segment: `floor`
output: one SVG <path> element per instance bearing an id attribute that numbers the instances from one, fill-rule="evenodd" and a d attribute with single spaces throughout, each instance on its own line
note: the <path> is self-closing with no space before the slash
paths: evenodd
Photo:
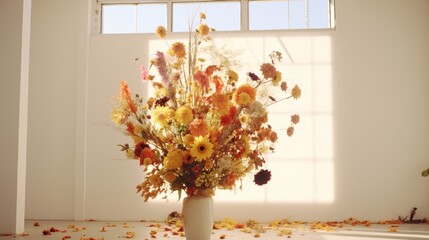
<path id="1" fill-rule="evenodd" d="M 392 221 L 381 222 L 377 223 L 361 222 L 354 219 L 350 219 L 340 222 L 329 222 L 325 223 L 319 222 L 308 223 L 296 222 L 289 222 L 285 220 L 262 224 L 254 221 L 249 221 L 246 223 L 238 223 L 230 219 L 226 219 L 223 221 L 215 223 L 212 235 L 211 240 L 220 239 L 248 240 L 250 239 L 273 240 L 297 239 L 302 240 L 362 240 L 379 239 L 406 240 L 429 239 L 429 224 L 425 223 L 415 224 L 403 224 Z M 101 240 L 134 239 L 143 240 L 156 239 L 185 240 L 184 232 L 182 230 L 180 222 L 170 221 L 172 224 L 140 221 L 142 222 L 105 222 L 88 220 L 84 222 L 60 221 L 26 220 L 25 234 L 13 235 L 4 234 L 0 235 L 0 240 L 24 239 L 39 240 L 55 239 L 60 240 L 74 239 L 81 240 Z"/>

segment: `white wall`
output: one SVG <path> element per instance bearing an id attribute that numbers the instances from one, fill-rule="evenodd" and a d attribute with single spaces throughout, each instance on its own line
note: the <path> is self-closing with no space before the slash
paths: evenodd
<path id="1" fill-rule="evenodd" d="M 346 4 L 346 1 L 338 1 L 338 30 L 333 42 L 335 63 L 334 80 L 335 84 L 334 105 L 336 115 L 335 124 L 337 179 L 337 191 L 344 209 L 351 215 L 368 215 L 374 217 L 378 215 L 394 218 L 398 215 L 410 215 L 406 210 L 413 206 L 417 207 L 421 218 L 429 215 L 427 179 L 420 176 L 420 172 L 429 164 L 428 150 L 429 128 L 427 123 L 429 115 L 429 63 L 428 30 L 429 16 L 425 13 L 429 8 L 429 1 L 359 1 L 359 4 Z"/>
<path id="2" fill-rule="evenodd" d="M 31 40 L 29 114 L 27 184 L 26 219 L 74 219 L 74 180 L 75 174 L 74 167 L 76 146 L 75 142 L 76 104 L 76 93 L 78 61 L 77 56 L 78 34 L 78 8 L 77 1 L 71 1 L 33 0 Z"/>
<path id="3" fill-rule="evenodd" d="M 417 218 L 429 216 L 427 179 L 420 176 L 420 172 L 428 167 L 429 117 L 429 56 L 428 1 L 372 0 L 355 1 L 336 0 L 337 27 L 336 31 L 298 31 L 231 35 L 217 34 L 218 38 L 235 39 L 230 42 L 252 37 L 256 40 L 248 45 L 257 52 L 257 60 L 264 59 L 267 49 L 258 49 L 258 42 L 268 41 L 266 46 L 272 47 L 273 38 L 285 44 L 297 62 L 308 55 L 307 46 L 313 46 L 319 52 L 330 55 L 330 73 L 326 74 L 332 85 L 332 145 L 333 192 L 332 201 L 289 202 L 281 203 L 215 204 L 216 218 L 231 217 L 244 220 L 252 216 L 262 220 L 285 218 L 296 220 L 340 220 L 350 217 L 373 220 L 396 218 L 400 215 L 408 215 L 411 207 L 418 207 Z M 81 50 L 73 33 L 80 33 L 85 26 L 76 26 L 76 6 L 73 1 L 34 0 L 30 89 L 29 161 L 27 189 L 27 218 L 73 218 L 75 193 L 80 194 L 87 200 L 80 207 L 86 219 L 111 220 L 163 219 L 170 211 L 180 209 L 180 203 L 173 200 L 169 203 L 144 203 L 135 193 L 134 187 L 143 177 L 137 162 L 125 161 L 115 145 L 126 140 L 111 127 L 109 112 L 111 108 L 110 99 L 116 92 L 120 80 L 127 80 L 133 89 L 144 88 L 138 78 L 138 69 L 133 57 L 144 57 L 150 54 L 148 45 L 153 43 L 153 36 L 129 35 L 90 36 L 88 56 L 75 54 Z M 76 91 L 76 75 L 79 63 L 88 61 L 87 101 L 75 106 L 76 96 L 83 93 Z M 74 131 L 74 116 L 82 116 L 86 133 L 85 138 L 75 146 Z M 85 167 L 73 172 L 75 148 L 84 149 Z M 297 181 L 292 185 L 284 185 L 285 194 L 293 195 L 307 186 Z M 72 191 L 77 176 L 83 173 L 85 184 L 77 193 Z M 62 200 L 49 197 L 49 187 L 53 187 Z M 316 87 L 312 100 L 323 101 L 326 96 L 320 96 Z M 304 39 L 309 45 L 290 44 L 297 39 Z M 314 68 L 310 73 L 301 73 L 304 79 L 307 75 L 320 76 Z M 291 62 L 285 68 L 295 68 Z M 312 61 L 317 64 L 317 54 Z M 48 206 L 57 210 L 50 212 Z M 60 13 L 59 9 L 69 9 Z"/>

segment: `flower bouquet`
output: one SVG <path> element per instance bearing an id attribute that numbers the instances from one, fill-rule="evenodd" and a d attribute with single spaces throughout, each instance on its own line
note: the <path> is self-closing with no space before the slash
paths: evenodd
<path id="1" fill-rule="evenodd" d="M 266 184 L 271 179 L 271 172 L 263 168 L 265 161 L 264 155 L 273 150 L 278 139 L 276 131 L 268 124 L 268 106 L 287 99 L 298 99 L 302 92 L 297 85 L 290 89 L 282 77 L 282 73 L 276 69 L 275 64 L 282 59 L 281 53 L 276 51 L 270 54 L 270 61 L 261 65 L 260 72 L 249 72 L 241 77 L 218 51 L 208 51 L 212 43 L 209 33 L 214 30 L 205 24 L 205 15 L 200 13 L 200 23 L 197 29 L 189 32 L 189 40 L 186 44 L 182 42 L 176 42 L 168 46 L 168 52 L 157 51 L 148 67 L 141 67 L 141 78 L 152 86 L 155 93 L 145 101 L 141 96 L 132 94 L 126 82 L 122 81 L 112 114 L 112 120 L 132 138 L 133 142 L 120 145 L 128 158 L 138 160 L 145 171 L 144 181 L 136 187 L 145 201 L 163 194 L 164 199 L 170 191 L 179 193 L 179 199 L 183 191 L 189 196 L 198 195 L 213 195 L 216 189 L 233 189 L 241 186 L 242 179 L 249 175 L 254 175 L 254 182 L 258 185 Z M 290 137 L 293 133 L 295 124 L 299 123 L 299 115 L 291 115 L 291 123 L 285 128 Z M 167 33 L 165 27 L 158 27 L 156 33 L 159 38 L 165 39 Z M 269 94 L 258 94 L 258 91 L 268 91 L 284 94 L 279 98 Z"/>

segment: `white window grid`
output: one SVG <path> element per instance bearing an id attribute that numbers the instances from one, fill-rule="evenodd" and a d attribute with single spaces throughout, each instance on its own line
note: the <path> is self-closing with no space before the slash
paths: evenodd
<path id="1" fill-rule="evenodd" d="M 263 30 L 249 30 L 249 1 L 259 1 L 261 2 L 269 0 L 199 0 L 132 0 L 92 0 L 92 33 L 95 34 L 101 34 L 101 23 L 102 5 L 105 4 L 167 4 L 167 25 L 166 27 L 168 32 L 172 32 L 173 20 L 173 3 L 196 3 L 219 2 L 240 2 L 240 8 L 241 24 L 239 32 L 246 32 L 265 31 Z M 335 29 L 335 0 L 329 0 L 329 27 L 324 29 Z M 307 8 L 307 17 L 306 15 L 307 28 L 303 28 L 306 30 L 313 30 L 309 26 L 308 7 Z M 281 31 L 290 30 L 292 29 L 281 29 Z M 308 4 L 309 0 L 304 0 L 308 6 Z M 294 0 L 285 0 L 288 1 L 296 1 Z M 286 1 L 284 0 L 276 0 L 279 1 Z M 320 30 L 322 28 L 316 28 Z M 272 31 L 272 29 L 266 29 Z"/>

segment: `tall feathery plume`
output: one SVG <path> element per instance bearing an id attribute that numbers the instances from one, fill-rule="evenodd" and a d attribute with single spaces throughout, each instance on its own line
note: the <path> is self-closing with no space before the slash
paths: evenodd
<path id="1" fill-rule="evenodd" d="M 157 67 L 158 71 L 162 78 L 162 81 L 167 89 L 169 88 L 169 86 L 171 83 L 168 76 L 168 72 L 167 65 L 164 54 L 163 52 L 157 51 L 156 55 L 157 57 Z"/>

